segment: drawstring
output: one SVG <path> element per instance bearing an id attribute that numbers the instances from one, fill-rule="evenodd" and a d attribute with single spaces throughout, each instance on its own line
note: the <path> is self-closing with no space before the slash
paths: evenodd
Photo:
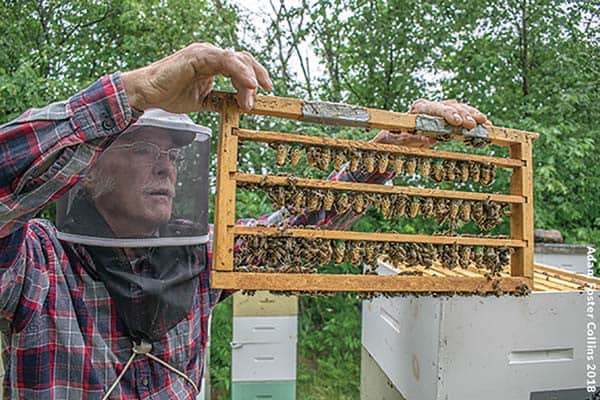
<path id="1" fill-rule="evenodd" d="M 171 371 L 175 373 L 184 379 L 194 388 L 195 392 L 199 392 L 198 388 L 191 378 L 190 378 L 182 372 L 161 359 L 150 353 L 152 349 L 152 344 L 145 341 L 141 340 L 140 344 L 133 342 L 132 354 L 126 363 L 125 366 L 121 372 L 102 399 L 103 400 L 107 400 L 122 378 L 134 360 L 137 355 L 143 355 L 157 362 Z"/>

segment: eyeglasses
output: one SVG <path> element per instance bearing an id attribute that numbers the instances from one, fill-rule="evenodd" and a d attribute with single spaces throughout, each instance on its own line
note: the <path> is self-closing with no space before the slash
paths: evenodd
<path id="1" fill-rule="evenodd" d="M 119 145 L 110 147 L 110 150 L 119 149 L 131 149 L 131 152 L 145 162 L 151 163 L 159 160 L 159 159 L 162 154 L 166 154 L 169 161 L 175 164 L 183 159 L 181 149 L 177 148 L 171 148 L 167 150 L 162 150 L 157 144 L 146 142 L 135 142 L 135 143 Z"/>

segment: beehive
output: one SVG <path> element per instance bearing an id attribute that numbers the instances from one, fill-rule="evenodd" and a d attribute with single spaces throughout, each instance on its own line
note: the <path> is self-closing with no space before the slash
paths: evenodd
<path id="1" fill-rule="evenodd" d="M 443 293 L 524 293 L 532 287 L 534 242 L 533 229 L 532 142 L 538 136 L 533 133 L 487 125 L 470 130 L 452 127 L 439 118 L 338 104 L 269 96 L 257 96 L 254 107 L 248 114 L 261 115 L 327 125 L 360 127 L 426 135 L 440 139 L 483 144 L 488 143 L 508 147 L 508 157 L 416 148 L 352 140 L 278 132 L 241 129 L 240 121 L 241 112 L 231 93 L 213 92 L 207 100 L 208 107 L 220 113 L 214 248 L 212 275 L 212 287 L 234 289 L 311 292 L 320 291 Z M 241 187 L 259 189 L 282 193 L 307 189 L 339 200 L 346 195 L 351 201 L 347 207 L 353 207 L 362 198 L 376 204 L 382 212 L 388 211 L 386 199 L 405 203 L 387 214 L 411 212 L 411 203 L 418 210 L 426 204 L 450 208 L 440 213 L 452 214 L 456 220 L 458 207 L 490 207 L 502 204 L 510 207 L 510 237 L 478 237 L 452 233 L 439 235 L 331 230 L 315 227 L 273 226 L 235 226 L 236 191 Z M 277 246 L 290 242 L 317 243 L 329 252 L 342 251 L 346 246 L 364 257 L 369 245 L 378 256 L 385 253 L 430 252 L 440 260 L 445 251 L 454 254 L 449 261 L 456 264 L 462 253 L 471 254 L 470 247 L 483 254 L 501 255 L 506 258 L 510 248 L 510 276 L 503 276 L 497 271 L 486 271 L 468 276 L 432 276 L 428 274 L 401 274 L 394 276 L 379 276 L 372 274 L 356 274 L 320 273 L 313 268 L 290 270 L 271 263 L 271 268 L 248 268 L 244 265 L 235 265 L 234 247 L 241 237 L 248 242 L 269 246 Z M 372 168 L 393 169 L 397 160 L 410 163 L 410 173 L 421 167 L 421 172 L 433 175 L 432 167 L 452 165 L 454 175 L 461 175 L 459 164 L 468 176 L 466 165 L 484 166 L 492 171 L 499 167 L 512 170 L 508 193 L 490 193 L 422 187 L 410 185 L 394 186 L 293 177 L 270 174 L 263 175 L 239 172 L 238 145 L 245 141 L 261 142 L 278 148 L 285 158 L 290 145 L 302 148 L 312 163 L 331 164 L 328 159 L 344 153 L 350 165 L 345 168 Z M 300 212 L 307 206 L 305 199 L 289 206 Z M 340 201 L 327 206 L 340 213 Z M 482 181 L 481 172 L 472 172 L 470 177 Z M 353 154 L 360 154 L 361 161 L 353 160 Z M 387 160 L 378 165 L 384 154 Z M 282 194 L 284 203 L 291 200 Z M 477 223 L 485 226 L 485 218 Z M 475 263 L 482 258 L 473 257 Z"/>

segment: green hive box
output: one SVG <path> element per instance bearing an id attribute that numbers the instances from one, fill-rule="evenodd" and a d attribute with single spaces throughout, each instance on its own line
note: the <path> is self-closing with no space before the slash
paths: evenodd
<path id="1" fill-rule="evenodd" d="M 244 382 L 233 382 L 232 387 L 232 400 L 264 400 L 268 399 L 279 400 L 295 400 L 296 384 L 296 380 L 290 381 L 266 381 Z"/>

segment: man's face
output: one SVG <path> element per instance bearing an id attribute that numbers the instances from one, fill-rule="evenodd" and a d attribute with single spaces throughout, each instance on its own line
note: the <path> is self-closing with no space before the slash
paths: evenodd
<path id="1" fill-rule="evenodd" d="M 169 134 L 157 128 L 148 127 L 121 136 L 104 153 L 88 174 L 89 180 L 88 186 L 91 190 L 95 206 L 108 223 L 117 236 L 126 237 L 144 236 L 153 234 L 160 225 L 164 224 L 170 219 L 177 175 L 175 162 L 169 160 L 168 154 L 162 152 L 157 160 L 145 151 L 140 151 L 139 145 L 129 146 L 127 145 L 143 142 L 156 145 L 163 151 L 175 147 Z"/>

